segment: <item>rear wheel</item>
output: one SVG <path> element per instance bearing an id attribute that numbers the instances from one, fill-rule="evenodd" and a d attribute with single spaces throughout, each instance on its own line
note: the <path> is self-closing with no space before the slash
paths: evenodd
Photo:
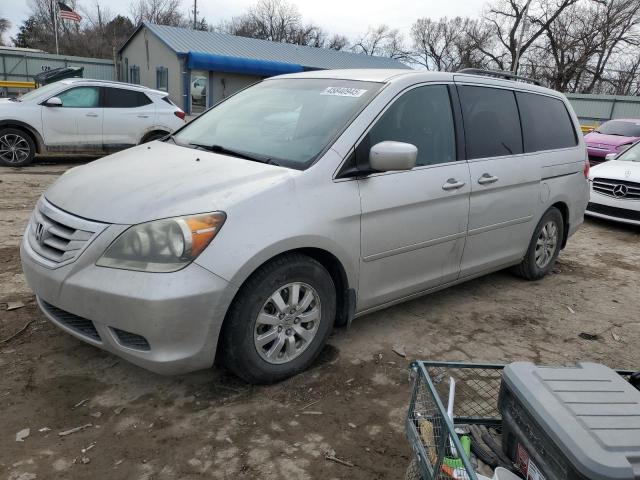
<path id="1" fill-rule="evenodd" d="M 336 292 L 331 276 L 320 263 L 302 254 L 286 254 L 260 267 L 242 287 L 229 311 L 223 331 L 223 357 L 226 364 L 236 375 L 251 383 L 272 383 L 285 379 L 306 369 L 320 353 L 331 331 L 335 319 L 336 307 Z"/>
<path id="2" fill-rule="evenodd" d="M 564 237 L 564 222 L 561 212 L 556 208 L 552 206 L 544 215 L 536 227 L 528 249 L 524 258 L 520 264 L 514 268 L 514 273 L 523 278 L 530 280 L 537 280 L 542 278 L 550 272 L 554 265 L 559 254 Z"/>
<path id="3" fill-rule="evenodd" d="M 20 167 L 28 165 L 32 162 L 36 152 L 36 147 L 34 141 L 28 134 L 20 130 L 12 128 L 0 129 L 0 164 L 7 166 Z"/>

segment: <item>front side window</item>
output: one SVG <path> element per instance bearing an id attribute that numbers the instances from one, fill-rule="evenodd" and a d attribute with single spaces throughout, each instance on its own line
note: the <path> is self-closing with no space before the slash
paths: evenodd
<path id="1" fill-rule="evenodd" d="M 292 168 L 305 169 L 312 163 L 373 97 L 381 87 L 381 83 L 326 79 L 275 79 L 265 81 L 248 88 L 230 97 L 205 113 L 179 131 L 174 137 L 176 143 L 184 145 L 201 145 L 243 152 Z"/>
<path id="2" fill-rule="evenodd" d="M 468 86 L 459 86 L 458 88 L 462 109 L 468 159 L 474 159 L 519 154 L 523 153 L 523 145 L 520 122 L 514 92 L 509 90 L 486 87 Z"/>
<path id="3" fill-rule="evenodd" d="M 640 121 L 635 122 L 614 120 L 603 123 L 595 131 L 598 133 L 617 136 L 640 137 Z"/>
<path id="4" fill-rule="evenodd" d="M 521 117 L 525 152 L 532 152 L 571 147 L 578 143 L 573 123 L 563 102 L 555 98 L 531 93 L 515 92 Z"/>
<path id="5" fill-rule="evenodd" d="M 94 87 L 84 86 L 70 89 L 57 95 L 63 101 L 62 108 L 89 108 L 98 107 L 99 103 L 99 87 Z"/>
<path id="6" fill-rule="evenodd" d="M 418 155 L 416 164 L 420 166 L 456 161 L 455 131 L 448 88 L 444 85 L 435 85 L 415 88 L 401 95 L 384 113 L 372 128 L 363 142 L 366 148 L 358 147 L 358 155 L 368 155 L 368 149 L 378 143 L 384 141 L 394 141 L 412 144 L 418 148 Z"/>
<path id="7" fill-rule="evenodd" d="M 130 90 L 120 88 L 104 87 L 104 108 L 134 108 L 150 104 L 152 102 L 147 95 L 140 91 Z"/>

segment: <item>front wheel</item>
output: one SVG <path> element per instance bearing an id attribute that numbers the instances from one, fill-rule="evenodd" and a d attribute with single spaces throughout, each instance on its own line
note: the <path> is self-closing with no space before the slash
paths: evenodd
<path id="1" fill-rule="evenodd" d="M 514 273 L 519 276 L 528 280 L 537 280 L 542 278 L 550 272 L 554 265 L 559 254 L 564 238 L 564 222 L 561 212 L 556 208 L 552 206 L 543 216 L 536 228 L 525 257 L 519 265 L 514 268 Z"/>
<path id="2" fill-rule="evenodd" d="M 27 134 L 20 130 L 12 128 L 0 129 L 0 164 L 12 167 L 22 167 L 28 165 L 32 162 L 36 152 L 35 144 L 32 138 Z"/>
<path id="3" fill-rule="evenodd" d="M 277 258 L 266 264 L 253 274 L 242 287 L 230 309 L 223 328 L 223 357 L 226 365 L 238 376 L 251 383 L 271 383 L 283 380 L 304 370 L 313 362 L 324 346 L 334 324 L 336 311 L 336 295 L 334 283 L 329 273 L 318 261 L 301 254 L 288 254 Z"/>

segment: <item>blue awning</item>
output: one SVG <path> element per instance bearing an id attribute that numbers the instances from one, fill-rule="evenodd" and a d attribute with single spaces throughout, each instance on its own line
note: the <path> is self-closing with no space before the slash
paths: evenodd
<path id="1" fill-rule="evenodd" d="M 242 74 L 261 76 L 271 76 L 283 74 L 300 72 L 304 71 L 303 67 L 297 64 L 237 57 L 224 56 L 200 52 L 189 51 L 187 64 L 190 69 L 197 69 Z"/>

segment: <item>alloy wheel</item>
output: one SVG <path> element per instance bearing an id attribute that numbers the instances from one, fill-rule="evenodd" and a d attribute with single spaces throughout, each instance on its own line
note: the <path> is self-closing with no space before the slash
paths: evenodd
<path id="1" fill-rule="evenodd" d="M 316 336 L 321 319 L 321 308 L 320 297 L 314 288 L 307 284 L 300 282 L 292 282 L 281 287 L 271 294 L 261 309 L 256 319 L 254 331 L 254 344 L 258 353 L 262 359 L 271 364 L 284 364 L 296 358 L 306 350 Z"/>
<path id="2" fill-rule="evenodd" d="M 555 222 L 549 220 L 542 228 L 536 242 L 535 257 L 536 264 L 540 269 L 544 268 L 549 264 L 555 253 L 558 243 L 558 228 Z"/>
<path id="3" fill-rule="evenodd" d="M 14 163 L 19 164 L 28 158 L 31 152 L 30 146 L 27 140 L 23 137 L 17 134 L 12 133 L 8 133 L 0 137 L 0 158 L 10 164 Z"/>

